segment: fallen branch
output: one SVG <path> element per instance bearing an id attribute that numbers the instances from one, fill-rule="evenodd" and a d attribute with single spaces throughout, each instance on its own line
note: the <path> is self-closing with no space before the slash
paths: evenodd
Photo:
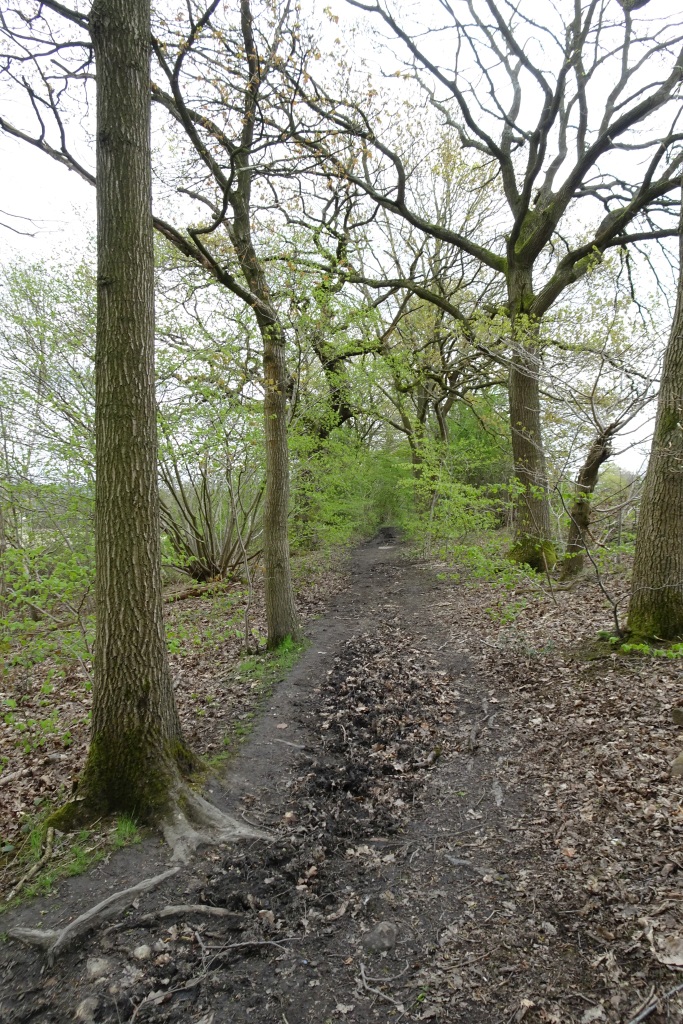
<path id="1" fill-rule="evenodd" d="M 249 947 L 268 946 L 274 946 L 282 949 L 286 948 L 282 943 L 289 942 L 303 941 L 303 936 L 293 936 L 284 938 L 277 940 L 247 940 L 231 944 L 219 946 L 207 945 L 205 949 L 217 949 L 219 953 L 226 952 L 236 949 Z M 217 958 L 218 954 L 213 958 Z"/>
<path id="2" fill-rule="evenodd" d="M 99 921 L 109 916 L 134 899 L 138 895 L 149 891 L 179 872 L 181 867 L 176 866 L 156 876 L 144 880 L 136 885 L 111 895 L 78 917 L 60 930 L 17 928 L 9 930 L 10 937 L 30 945 L 34 945 L 47 950 L 48 962 L 51 967 L 58 955 L 84 933 L 97 925 Z"/>
<path id="3" fill-rule="evenodd" d="M 28 773 L 27 769 L 21 769 L 8 774 L 0 775 L 0 787 L 17 779 Z"/>
<path id="4" fill-rule="evenodd" d="M 211 594 L 220 593 L 238 585 L 234 580 L 231 581 L 222 580 L 201 584 L 197 584 L 189 587 L 182 591 L 178 591 L 167 594 L 164 598 L 164 604 L 170 604 L 194 598 L 201 598 Z"/>
<path id="5" fill-rule="evenodd" d="M 54 828 L 50 827 L 47 831 L 46 838 L 45 849 L 41 857 L 19 881 L 6 897 L 6 902 L 11 901 L 19 892 L 23 888 L 24 884 L 32 879 L 47 862 L 52 857 L 54 836 L 55 832 Z"/>

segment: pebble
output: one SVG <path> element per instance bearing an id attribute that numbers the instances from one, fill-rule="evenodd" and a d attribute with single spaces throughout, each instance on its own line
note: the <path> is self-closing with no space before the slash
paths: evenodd
<path id="1" fill-rule="evenodd" d="M 77 1007 L 75 1016 L 76 1020 L 85 1024 L 95 1024 L 97 1018 L 100 1005 L 99 1000 L 95 997 L 86 997 Z"/>
<path id="2" fill-rule="evenodd" d="M 148 945 L 140 945 L 133 950 L 133 956 L 138 960 L 149 960 L 152 954 L 152 948 Z"/>
<path id="3" fill-rule="evenodd" d="M 110 960 L 106 958 L 96 957 L 98 958 L 88 958 L 86 965 L 86 972 L 89 979 L 94 980 L 99 980 L 112 974 L 112 964 Z"/>
<path id="4" fill-rule="evenodd" d="M 390 921 L 382 921 L 369 931 L 363 935 L 362 940 L 363 945 L 366 950 L 376 952 L 381 952 L 393 949 L 396 944 L 398 933 L 398 929 L 396 924 Z"/>

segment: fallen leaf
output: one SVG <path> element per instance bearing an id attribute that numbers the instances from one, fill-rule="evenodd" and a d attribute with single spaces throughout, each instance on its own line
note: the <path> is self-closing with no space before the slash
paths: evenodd
<path id="1" fill-rule="evenodd" d="M 597 1005 L 587 1009 L 584 1013 L 581 1019 L 581 1024 L 592 1024 L 592 1022 L 606 1019 L 604 1009 L 602 1005 Z"/>
<path id="2" fill-rule="evenodd" d="M 670 934 L 656 937 L 656 947 L 654 947 L 654 955 L 659 962 L 665 965 L 675 967 L 683 967 L 683 934 Z"/>

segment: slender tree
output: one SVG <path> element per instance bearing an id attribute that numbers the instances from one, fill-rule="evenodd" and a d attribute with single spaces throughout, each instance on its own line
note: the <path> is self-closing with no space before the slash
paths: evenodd
<path id="1" fill-rule="evenodd" d="M 676 308 L 670 335 L 664 357 L 652 447 L 641 500 L 628 621 L 628 629 L 637 637 L 667 640 L 683 639 L 683 215 L 679 228 L 679 273 Z"/>

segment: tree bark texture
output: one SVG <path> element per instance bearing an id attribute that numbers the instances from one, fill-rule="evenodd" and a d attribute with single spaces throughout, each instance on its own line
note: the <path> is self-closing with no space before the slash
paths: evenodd
<path id="1" fill-rule="evenodd" d="M 150 128 L 150 0 L 94 0 L 90 21 L 97 66 L 97 189 L 98 251 L 96 361 L 96 597 L 97 617 L 91 743 L 78 794 L 100 812 L 126 811 L 149 820 L 165 811 L 170 789 L 178 774 L 178 763 L 186 758 L 168 665 L 162 609 L 154 354 L 154 276 Z"/>
<path id="2" fill-rule="evenodd" d="M 594 440 L 588 452 L 586 459 L 577 476 L 575 497 L 569 510 L 570 520 L 566 549 L 562 564 L 561 578 L 568 579 L 579 575 L 583 569 L 585 557 L 586 538 L 590 524 L 591 512 L 590 497 L 593 493 L 597 484 L 600 468 L 612 453 L 609 433 L 600 432 Z"/>
<path id="3" fill-rule="evenodd" d="M 539 380 L 541 363 L 538 347 L 538 326 L 529 317 L 527 311 L 533 297 L 531 270 L 521 270 L 512 266 L 508 277 L 510 319 L 512 332 L 512 354 L 509 375 L 509 404 L 511 439 L 514 467 L 518 490 L 515 501 L 515 541 L 510 555 L 513 559 L 540 571 L 545 571 L 554 565 L 556 557 L 552 535 L 546 464 L 542 437 Z"/>
<path id="4" fill-rule="evenodd" d="M 284 338 L 280 325 L 276 322 L 261 325 L 263 344 L 265 441 L 266 445 L 266 482 L 264 500 L 264 528 L 263 533 L 265 578 L 265 598 L 268 627 L 268 647 L 277 647 L 286 637 L 298 637 L 299 629 L 291 576 L 288 525 L 289 499 L 289 463 L 287 433 L 287 371 Z"/>
<path id="5" fill-rule="evenodd" d="M 254 248 L 251 238 L 248 199 L 243 206 L 236 204 L 234 228 L 238 260 L 250 289 L 260 300 L 254 311 L 263 343 L 264 413 L 266 464 L 263 521 L 263 554 L 265 574 L 265 599 L 268 630 L 268 648 L 276 648 L 286 637 L 298 637 L 300 630 L 295 604 L 291 575 L 288 524 L 289 502 L 289 462 L 287 416 L 287 394 L 288 380 L 284 332 L 273 303 L 264 270 Z"/>
<path id="6" fill-rule="evenodd" d="M 683 218 L 682 214 L 679 244 L 680 262 L 677 301 L 673 324 L 664 357 L 653 442 L 641 500 L 627 629 L 636 637 L 670 640 L 683 639 Z"/>
<path id="7" fill-rule="evenodd" d="M 286 361 L 285 334 L 272 298 L 264 267 L 254 247 L 251 228 L 251 190 L 253 171 L 251 159 L 262 67 L 255 43 L 249 0 L 241 0 L 240 9 L 242 31 L 250 78 L 245 92 L 241 145 L 234 158 L 236 181 L 230 200 L 234 214 L 232 238 L 240 268 L 256 301 L 254 311 L 263 343 L 264 407 L 266 453 L 266 477 L 263 518 L 263 553 L 265 572 L 265 599 L 268 630 L 268 648 L 276 648 L 286 637 L 298 637 L 299 629 L 291 576 L 288 525 L 289 501 L 289 463 L 287 417 L 288 379 Z"/>

